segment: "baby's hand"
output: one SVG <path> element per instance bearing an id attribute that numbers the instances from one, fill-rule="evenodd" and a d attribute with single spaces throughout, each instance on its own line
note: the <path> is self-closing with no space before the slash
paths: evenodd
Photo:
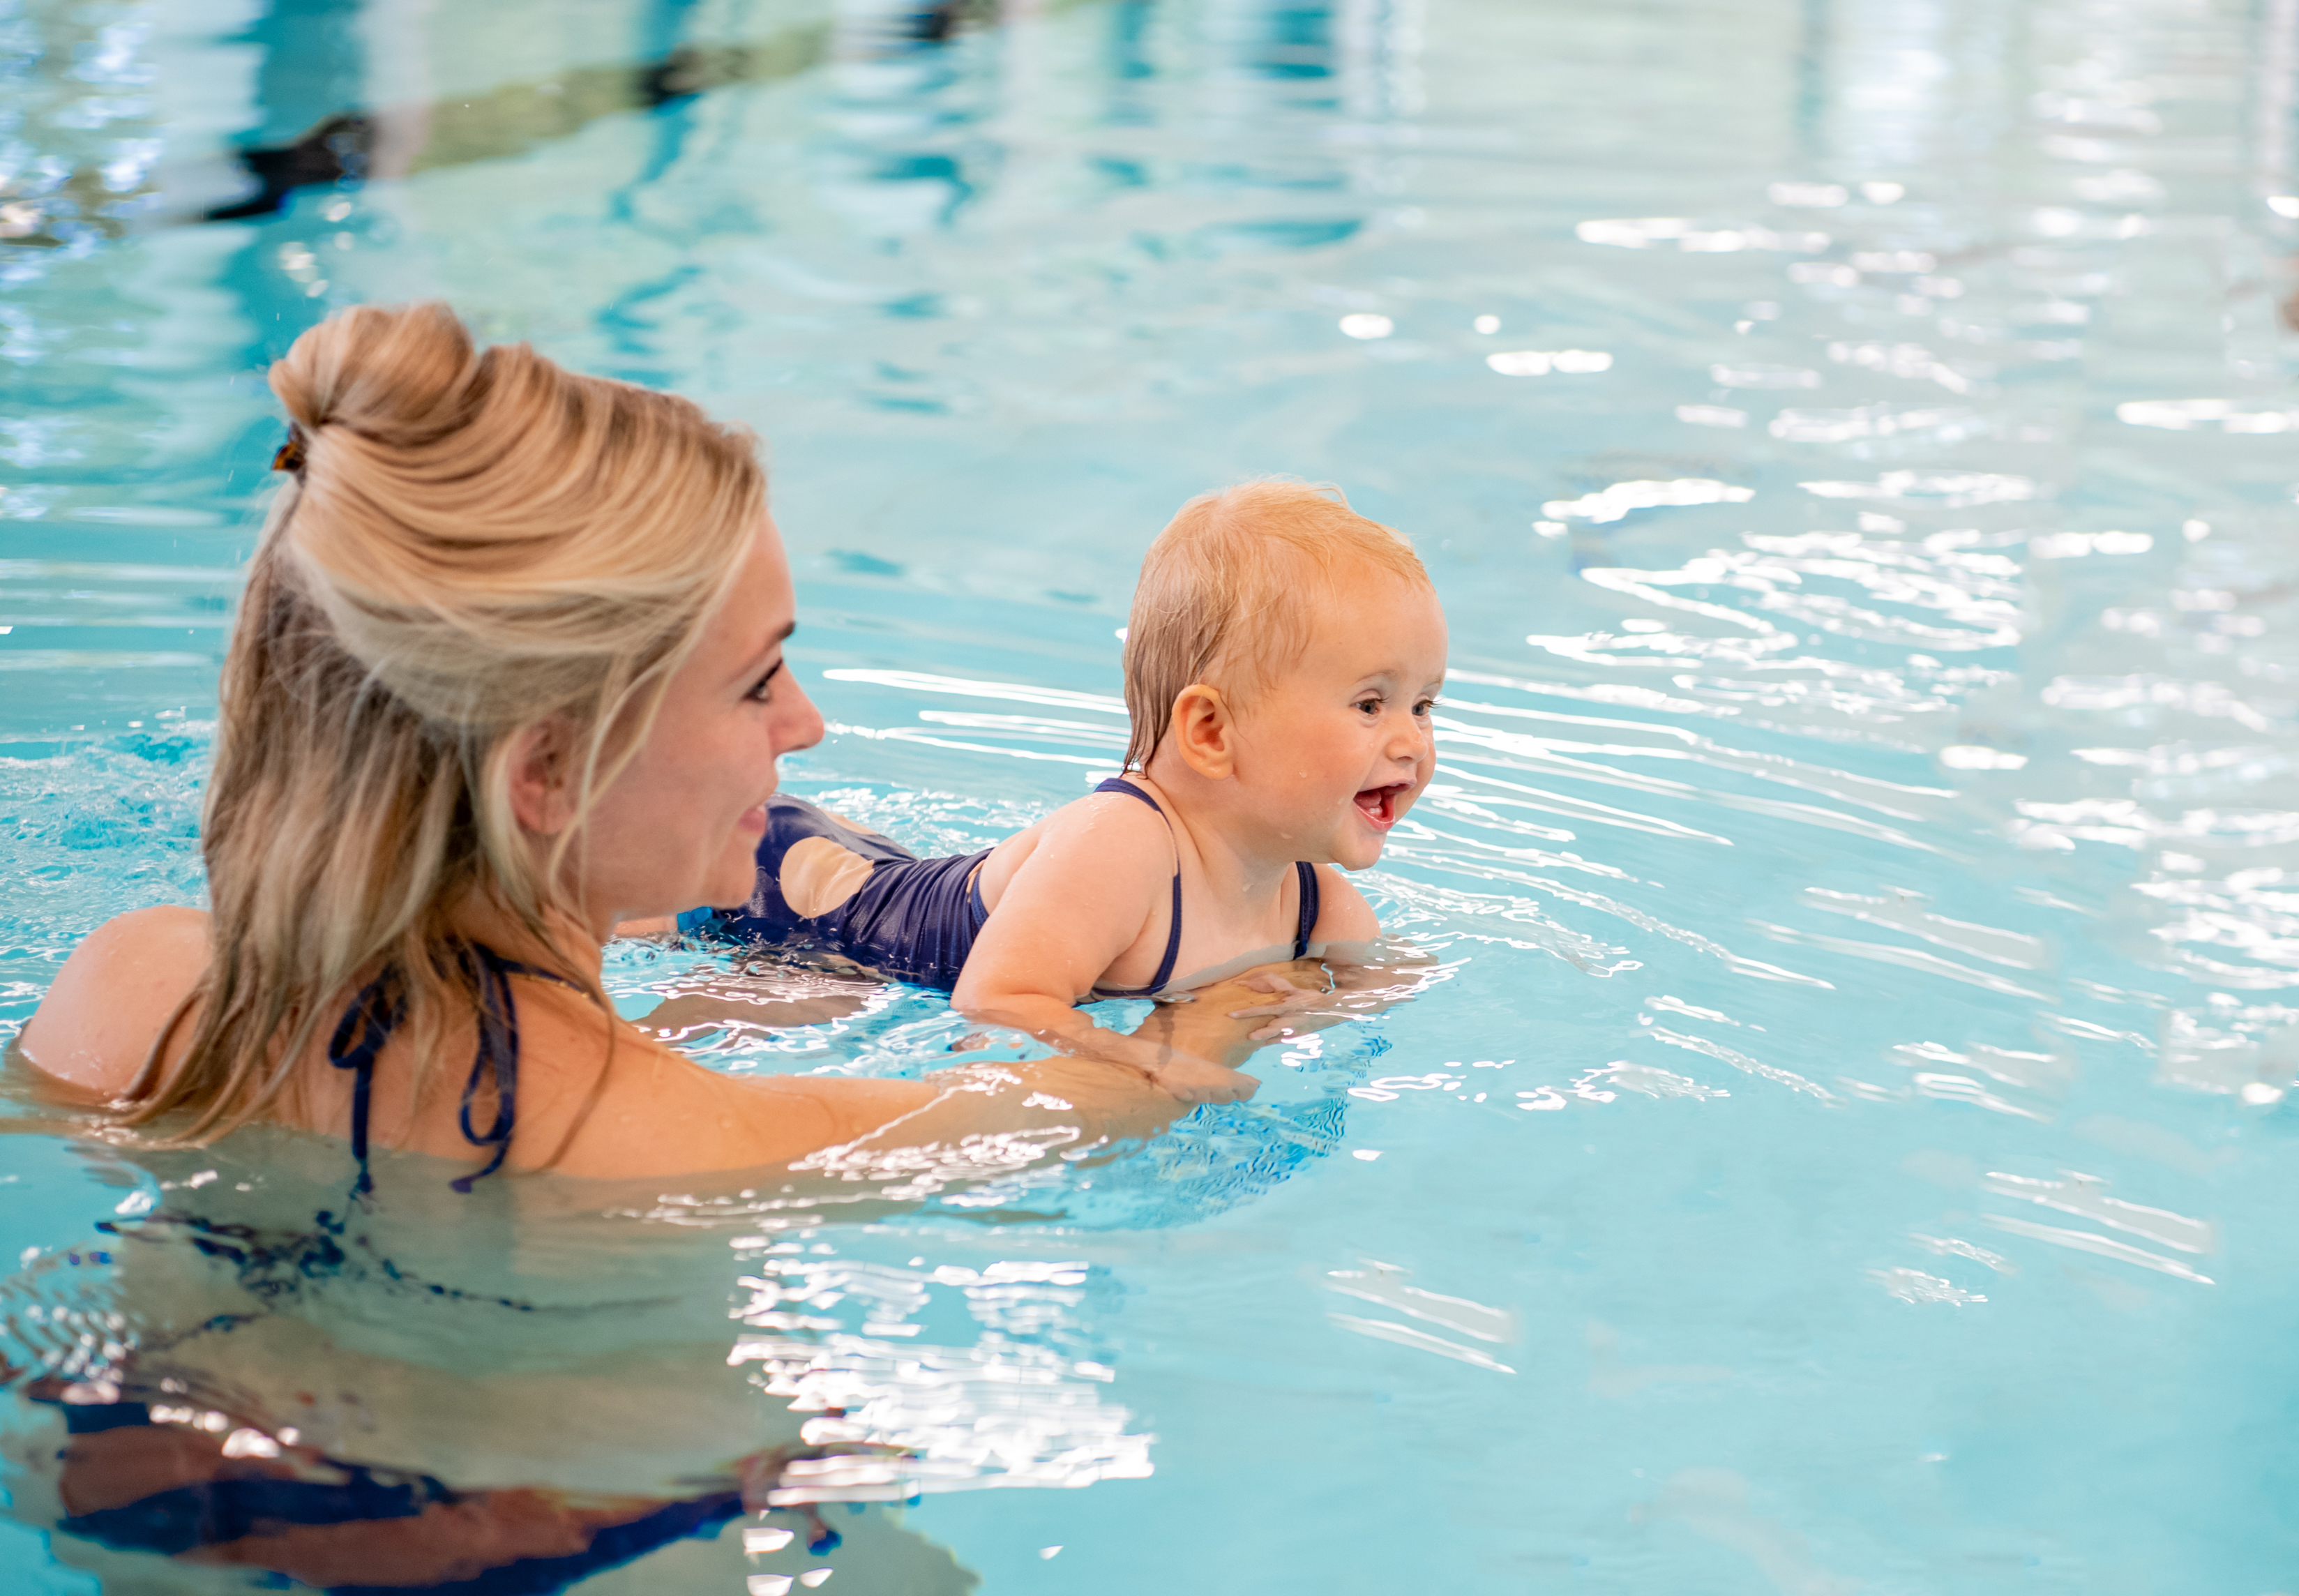
<path id="1" fill-rule="evenodd" d="M 1245 1101 L 1252 1096 L 1260 1084 L 1251 1076 L 1189 1054 L 1175 1054 L 1168 1060 L 1147 1071 L 1152 1083 L 1171 1095 L 1185 1102 L 1226 1102 Z"/>
<path id="2" fill-rule="evenodd" d="M 1249 1032 L 1249 1041 L 1261 1042 L 1291 1035 L 1292 1027 L 1284 1022 L 1289 1016 L 1315 1016 L 1324 1018 L 1349 1018 L 1353 1011 L 1334 990 L 1299 986 L 1282 976 L 1265 972 L 1245 977 L 1241 984 L 1256 991 L 1273 994 L 1273 1002 L 1229 1010 L 1230 1018 L 1271 1017 L 1271 1023 Z"/>

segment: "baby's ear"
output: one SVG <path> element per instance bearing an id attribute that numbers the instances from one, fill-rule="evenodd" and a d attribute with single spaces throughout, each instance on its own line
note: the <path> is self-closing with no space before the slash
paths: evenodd
<path id="1" fill-rule="evenodd" d="M 1235 772 L 1235 721 L 1232 710 L 1219 689 L 1199 682 L 1184 688 L 1175 698 L 1168 730 L 1183 761 L 1197 774 L 1213 780 L 1226 779 Z"/>

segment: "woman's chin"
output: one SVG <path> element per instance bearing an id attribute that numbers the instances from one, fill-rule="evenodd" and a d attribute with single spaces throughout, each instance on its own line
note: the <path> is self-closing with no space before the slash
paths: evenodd
<path id="1" fill-rule="evenodd" d="M 723 871 L 710 884 L 710 895 L 703 902 L 713 908 L 735 908 L 746 904 L 754 895 L 758 867 L 747 855 L 740 868 Z"/>

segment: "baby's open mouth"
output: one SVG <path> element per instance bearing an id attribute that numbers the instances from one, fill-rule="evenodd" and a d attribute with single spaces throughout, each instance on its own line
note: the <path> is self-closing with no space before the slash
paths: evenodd
<path id="1" fill-rule="evenodd" d="M 1398 817 L 1397 802 L 1410 790 L 1410 784 L 1399 783 L 1360 791 L 1355 794 L 1355 802 L 1371 824 L 1383 832 L 1393 826 Z"/>

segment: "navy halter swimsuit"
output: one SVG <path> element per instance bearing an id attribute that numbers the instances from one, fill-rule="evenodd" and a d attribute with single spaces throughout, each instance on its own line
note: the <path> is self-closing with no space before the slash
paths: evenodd
<path id="1" fill-rule="evenodd" d="M 462 1093 L 459 1118 L 463 1137 L 493 1156 L 484 1168 L 450 1183 L 457 1192 L 469 1195 L 475 1182 L 498 1170 L 507 1157 L 515 1126 L 519 1043 L 516 1006 L 510 983 L 514 975 L 548 980 L 581 993 L 582 987 L 561 975 L 502 957 L 482 944 L 464 943 L 456 955 L 476 993 L 478 1037 L 475 1058 Z M 393 1031 L 404 1020 L 407 1004 L 403 985 L 396 971 L 387 969 L 361 991 L 337 1026 L 328 1048 L 330 1064 L 354 1072 L 351 1143 L 359 1170 L 355 1195 L 373 1189 L 369 1166 L 370 1104 L 376 1060 Z M 495 1099 L 493 1122 L 483 1131 L 474 1124 L 474 1108 L 482 1089 L 491 1085 Z"/>
<path id="2" fill-rule="evenodd" d="M 922 860 L 887 839 L 845 825 L 803 800 L 776 794 L 768 802 L 768 832 L 759 846 L 753 896 L 740 910 L 698 910 L 679 916 L 680 930 L 731 942 L 762 942 L 795 950 L 826 950 L 890 977 L 945 991 L 953 988 L 989 911 L 979 893 L 978 870 L 991 851 Z M 784 901 L 779 884 L 782 858 L 798 842 L 818 835 L 871 861 L 870 877 L 848 899 L 817 918 L 801 916 Z M 1182 937 L 1182 884 L 1178 855 L 1172 883 L 1171 924 L 1164 956 L 1150 985 L 1132 989 L 1096 987 L 1097 998 L 1143 998 L 1161 993 L 1173 977 Z M 1299 914 L 1292 958 L 1306 957 L 1320 910 L 1320 887 L 1314 864 L 1298 862 Z M 1172 829 L 1170 819 L 1150 794 L 1120 777 L 1099 783 L 1095 793 L 1125 793 L 1156 810 Z"/>

